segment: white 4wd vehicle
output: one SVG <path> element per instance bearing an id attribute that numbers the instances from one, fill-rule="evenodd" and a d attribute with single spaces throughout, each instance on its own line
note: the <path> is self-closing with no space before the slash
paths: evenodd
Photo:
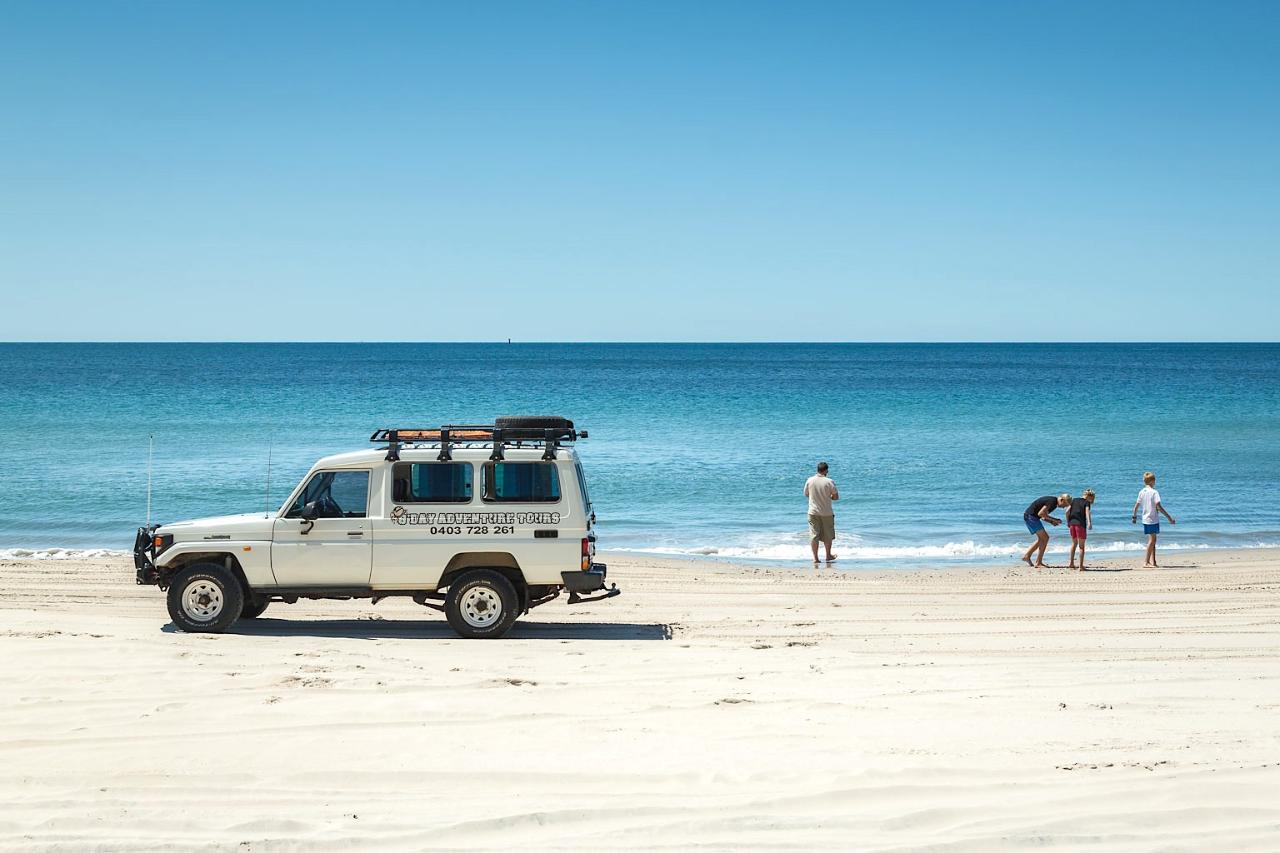
<path id="1" fill-rule="evenodd" d="M 503 636 L 521 614 L 568 591 L 570 604 L 618 595 L 617 585 L 605 590 L 606 566 L 595 562 L 594 517 L 578 455 L 567 445 L 588 435 L 563 418 L 498 418 L 494 425 L 378 430 L 370 440 L 386 446 L 319 459 L 277 512 L 217 517 L 140 528 L 134 547 L 137 582 L 167 589 L 168 611 L 175 625 L 188 632 L 222 632 L 239 618 L 257 618 L 271 602 L 322 599 L 412 597 L 418 604 L 444 611 L 451 626 L 463 637 L 492 638 Z"/>

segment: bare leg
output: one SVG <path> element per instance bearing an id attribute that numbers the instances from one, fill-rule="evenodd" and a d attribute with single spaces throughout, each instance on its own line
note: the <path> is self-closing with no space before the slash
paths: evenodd
<path id="1" fill-rule="evenodd" d="M 1079 544 L 1080 550 L 1080 561 L 1079 568 L 1082 572 L 1085 568 L 1085 555 L 1086 541 L 1082 539 Z"/>
<path id="2" fill-rule="evenodd" d="M 825 547 L 826 555 L 826 561 L 829 562 L 834 561 L 837 557 L 832 552 L 832 541 L 828 541 L 824 543 Z"/>
<path id="3" fill-rule="evenodd" d="M 1039 533 L 1037 533 L 1037 537 L 1023 555 L 1022 560 L 1029 566 L 1033 566 L 1031 556 L 1035 552 L 1039 545 Z"/>
<path id="4" fill-rule="evenodd" d="M 1075 562 L 1077 547 L 1077 539 L 1072 536 L 1069 554 L 1069 568 L 1075 569 Z"/>
<path id="5" fill-rule="evenodd" d="M 1150 561 L 1150 565 L 1153 567 L 1158 567 L 1156 553 L 1157 534 L 1152 534 L 1149 538 L 1149 546 L 1148 546 Z"/>
<path id="6" fill-rule="evenodd" d="M 819 544 L 817 539 L 813 539 L 811 542 L 811 546 L 813 557 L 813 561 L 816 565 L 819 561 Z"/>
<path id="7" fill-rule="evenodd" d="M 1049 543 L 1049 536 L 1046 531 L 1042 530 L 1037 532 L 1037 545 L 1035 546 L 1038 551 L 1035 564 L 1035 567 L 1040 568 L 1044 567 L 1043 557 Z"/>

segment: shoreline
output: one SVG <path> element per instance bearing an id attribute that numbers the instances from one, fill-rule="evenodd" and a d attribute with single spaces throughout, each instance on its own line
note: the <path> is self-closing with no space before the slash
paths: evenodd
<path id="1" fill-rule="evenodd" d="M 635 552 L 601 551 L 600 556 L 610 568 L 610 580 L 613 580 L 613 566 L 632 567 L 641 565 L 677 569 L 717 567 L 728 572 L 793 571 L 805 574 L 849 575 L 859 577 L 887 578 L 918 573 L 959 573 L 1007 575 L 1010 571 L 1043 576 L 1055 573 L 1087 578 L 1090 574 L 1111 575 L 1121 572 L 1144 574 L 1192 570 L 1243 562 L 1273 563 L 1280 567 L 1280 546 L 1261 545 L 1256 547 L 1189 549 L 1174 549 L 1166 556 L 1162 550 L 1157 557 L 1163 562 L 1155 569 L 1142 567 L 1143 551 L 1113 553 L 1095 560 L 1091 558 L 1085 571 L 1074 571 L 1066 567 L 1065 561 L 1048 563 L 1044 569 L 1034 569 L 1016 557 L 1002 559 L 982 558 L 960 561 L 938 561 L 933 564 L 917 562 L 899 565 L 869 564 L 859 561 L 838 559 L 834 564 L 820 563 L 816 565 L 809 560 L 780 562 L 746 561 L 733 558 L 656 556 Z"/>
<path id="2" fill-rule="evenodd" d="M 837 549 L 838 560 L 832 564 L 821 562 L 817 567 L 822 570 L 869 572 L 883 571 L 894 572 L 1028 568 L 1016 555 L 994 556 L 872 558 L 840 557 Z M 712 554 L 680 554 L 635 550 L 612 550 L 605 548 L 598 555 L 604 563 L 643 563 L 657 565 L 712 565 L 750 569 L 770 568 L 814 571 L 815 565 L 810 559 L 750 558 Z M 54 562 L 106 559 L 132 559 L 132 552 L 124 549 L 48 547 L 47 548 L 16 547 L 0 548 L 0 564 L 13 561 Z M 1280 560 L 1280 545 L 1267 543 L 1227 547 L 1171 544 L 1160 546 L 1159 557 L 1179 563 L 1191 559 L 1209 563 L 1220 562 L 1232 555 L 1245 554 Z M 1090 551 L 1089 567 L 1110 570 L 1118 566 L 1141 569 L 1142 544 L 1135 544 L 1132 548 Z M 1067 548 L 1056 550 L 1051 546 L 1045 556 L 1059 557 L 1067 555 Z M 1062 568 L 1055 560 L 1045 568 Z"/>
<path id="3" fill-rule="evenodd" d="M 1030 542 L 1018 544 L 1006 554 L 961 554 L 952 552 L 944 546 L 918 546 L 905 549 L 927 551 L 931 553 L 896 556 L 848 556 L 838 543 L 834 548 L 839 559 L 830 568 L 846 568 L 860 570 L 907 570 L 946 567 L 962 568 L 967 567 L 999 566 L 1011 561 L 1021 563 L 1020 555 Z M 669 550 L 607 549 L 598 552 L 603 556 L 699 562 L 706 561 L 747 566 L 794 567 L 813 567 L 811 557 L 760 557 L 713 553 L 673 553 Z M 1158 554 L 1200 555 L 1236 552 L 1254 552 L 1280 549 L 1280 543 L 1260 541 L 1256 543 L 1233 546 L 1202 544 L 1161 543 Z M 1101 547 L 1087 549 L 1090 565 L 1144 554 L 1145 543 L 1136 542 L 1122 547 Z M 1058 546 L 1051 542 L 1045 557 L 1067 557 L 1070 544 Z"/>

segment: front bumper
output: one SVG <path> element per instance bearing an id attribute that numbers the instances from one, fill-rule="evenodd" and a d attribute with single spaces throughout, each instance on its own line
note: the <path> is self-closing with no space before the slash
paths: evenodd
<path id="1" fill-rule="evenodd" d="M 564 584 L 569 593 L 568 603 L 572 604 L 588 601 L 595 601 L 613 597 L 622 593 L 615 584 L 611 585 L 604 594 L 588 599 L 581 598 L 582 593 L 590 593 L 605 590 L 605 579 L 607 575 L 607 565 L 602 563 L 593 563 L 589 570 L 579 571 L 566 571 L 561 573 Z"/>
<path id="2" fill-rule="evenodd" d="M 156 551 L 154 543 L 154 536 L 155 526 L 139 528 L 134 545 L 134 560 L 136 571 L 136 582 L 140 585 L 157 585 L 159 581 L 159 572 L 154 562 Z"/>

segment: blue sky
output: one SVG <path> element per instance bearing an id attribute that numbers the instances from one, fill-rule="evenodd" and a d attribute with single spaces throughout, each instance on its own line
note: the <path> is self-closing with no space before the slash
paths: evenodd
<path id="1" fill-rule="evenodd" d="M 1280 258 L 1280 3 L 450 3 L 7 3 L 0 17 L 0 340 L 1274 340 Z"/>

